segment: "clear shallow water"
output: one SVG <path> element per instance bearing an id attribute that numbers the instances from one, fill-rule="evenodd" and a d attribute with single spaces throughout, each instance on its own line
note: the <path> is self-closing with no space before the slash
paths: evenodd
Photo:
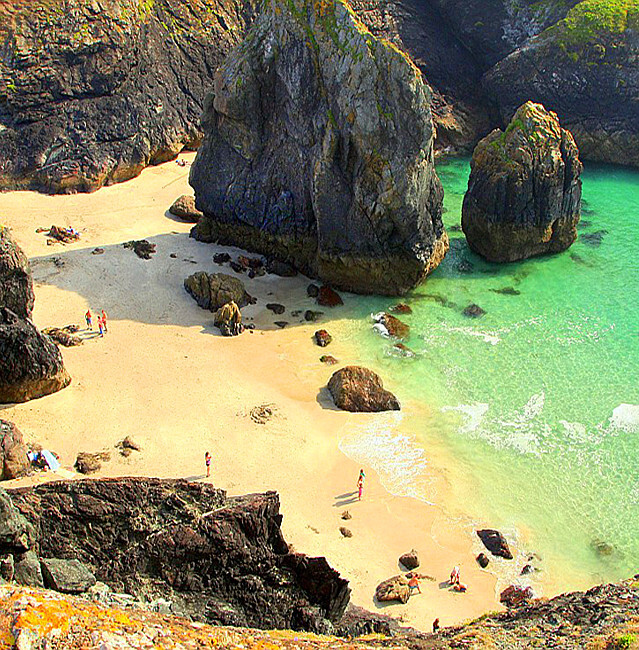
<path id="1" fill-rule="evenodd" d="M 401 416 L 379 416 L 342 442 L 344 452 L 380 470 L 389 489 L 442 505 L 469 518 L 469 535 L 474 522 L 501 528 L 519 540 L 519 568 L 531 550 L 542 556 L 536 581 L 550 591 L 624 577 L 639 572 L 639 172 L 611 166 L 587 166 L 583 176 L 583 208 L 578 241 L 562 254 L 505 265 L 491 265 L 469 251 L 463 233 L 450 230 L 459 224 L 469 170 L 468 160 L 456 159 L 437 165 L 445 190 L 445 221 L 451 240 L 451 250 L 438 270 L 407 299 L 414 314 L 400 317 L 412 327 L 407 345 L 417 354 L 413 359 L 397 355 L 392 343 L 372 330 L 370 314 L 387 308 L 396 301 L 380 298 L 353 298 L 347 302 L 350 319 L 339 334 L 351 341 L 358 361 L 376 368 L 405 405 Z M 427 464 L 445 463 L 446 496 L 425 476 Z M 479 304 L 487 313 L 477 320 L 464 316 L 461 311 L 471 303 Z"/>

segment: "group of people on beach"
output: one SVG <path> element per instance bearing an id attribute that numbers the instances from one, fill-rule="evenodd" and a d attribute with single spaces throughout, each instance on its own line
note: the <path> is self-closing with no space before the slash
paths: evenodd
<path id="1" fill-rule="evenodd" d="M 107 323 L 107 317 L 106 313 L 103 308 L 97 315 L 97 321 L 99 336 L 102 337 L 108 332 Z M 88 329 L 92 331 L 93 329 L 93 316 L 89 308 L 85 314 L 85 319 Z"/>

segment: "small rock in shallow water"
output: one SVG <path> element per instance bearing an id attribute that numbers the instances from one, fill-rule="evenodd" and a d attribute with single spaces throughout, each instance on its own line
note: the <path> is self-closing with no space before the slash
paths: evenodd
<path id="1" fill-rule="evenodd" d="M 477 318 L 482 316 L 487 312 L 479 306 L 475 304 L 471 304 L 463 310 L 463 315 L 469 317 L 473 318 Z"/>
<path id="2" fill-rule="evenodd" d="M 229 264 L 231 268 L 231 269 L 237 273 L 240 274 L 244 273 L 246 269 L 243 266 L 236 262 L 232 261 L 231 260 Z"/>
<path id="3" fill-rule="evenodd" d="M 404 314 L 412 314 L 413 310 L 408 304 L 404 303 L 399 303 L 389 308 L 389 311 L 393 313 Z"/>
<path id="4" fill-rule="evenodd" d="M 280 315 L 284 313 L 285 311 L 285 306 L 277 303 L 266 303 L 266 308 L 271 311 L 275 314 Z"/>
<path id="5" fill-rule="evenodd" d="M 218 253 L 213 256 L 213 260 L 215 264 L 222 265 L 231 261 L 231 257 L 228 253 L 222 252 L 224 253 Z"/>
<path id="6" fill-rule="evenodd" d="M 414 357 L 415 355 L 414 351 L 402 343 L 396 343 L 392 348 L 399 353 L 398 357 L 399 356 L 410 358 Z"/>
<path id="7" fill-rule="evenodd" d="M 584 233 L 580 234 L 579 238 L 587 245 L 593 247 L 599 247 L 603 240 L 604 235 L 609 232 L 606 230 L 601 230 L 591 233 Z"/>
<path id="8" fill-rule="evenodd" d="M 277 275 L 281 277 L 293 277 L 297 275 L 297 270 L 288 264 L 274 259 L 269 259 L 266 264 L 266 269 L 267 273 Z"/>
<path id="9" fill-rule="evenodd" d="M 505 538 L 499 531 L 492 529 L 483 529 L 477 531 L 477 534 L 480 538 L 486 547 L 493 555 L 505 558 L 506 559 L 514 559 Z"/>
<path id="10" fill-rule="evenodd" d="M 318 285 L 312 283 L 307 286 L 307 294 L 309 297 L 316 298 L 319 294 L 320 289 Z"/>
<path id="11" fill-rule="evenodd" d="M 317 297 L 317 302 L 320 306 L 333 307 L 343 305 L 343 301 L 340 295 L 336 291 L 325 285 L 320 288 L 319 293 Z"/>
<path id="12" fill-rule="evenodd" d="M 309 322 L 314 322 L 319 319 L 319 317 L 323 315 L 323 312 L 310 310 L 306 310 L 304 314 L 304 319 Z"/>
<path id="13" fill-rule="evenodd" d="M 492 292 L 504 295 L 516 296 L 521 294 L 522 293 L 518 290 L 512 287 L 503 287 L 505 288 L 495 289 L 491 289 Z"/>
<path id="14" fill-rule="evenodd" d="M 289 324 L 288 321 L 275 321 L 274 324 L 280 328 L 284 328 Z"/>

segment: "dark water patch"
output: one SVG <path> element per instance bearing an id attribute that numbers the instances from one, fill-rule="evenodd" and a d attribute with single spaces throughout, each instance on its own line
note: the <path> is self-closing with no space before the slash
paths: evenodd
<path id="1" fill-rule="evenodd" d="M 583 229 L 588 228 L 592 226 L 592 221 L 581 219 L 577 225 L 578 230 L 579 229 Z"/>
<path id="2" fill-rule="evenodd" d="M 512 296 L 516 296 L 521 294 L 521 292 L 513 287 L 507 286 L 509 287 L 505 287 L 497 289 L 489 289 L 493 292 L 499 294 Z"/>
<path id="3" fill-rule="evenodd" d="M 457 233 L 463 232 L 462 227 L 460 224 L 454 224 L 449 226 L 448 225 L 448 230 L 452 232 L 459 232 Z"/>
<path id="4" fill-rule="evenodd" d="M 468 274 L 474 272 L 474 263 L 468 259 L 464 259 L 457 265 L 457 270 L 461 273 Z"/>
<path id="5" fill-rule="evenodd" d="M 589 233 L 582 233 L 579 237 L 585 244 L 591 247 L 599 247 L 603 241 L 604 235 L 608 234 L 608 231 L 604 229 Z"/>
<path id="6" fill-rule="evenodd" d="M 597 266 L 595 263 L 574 252 L 570 252 L 570 257 L 574 262 L 580 265 L 588 267 L 593 267 Z"/>
<path id="7" fill-rule="evenodd" d="M 432 293 L 433 294 L 414 294 L 412 297 L 413 300 L 423 300 L 421 299 L 429 300 L 435 302 L 440 305 L 445 307 L 454 309 L 458 309 L 458 305 L 454 302 L 449 300 L 444 296 L 440 294 Z"/>

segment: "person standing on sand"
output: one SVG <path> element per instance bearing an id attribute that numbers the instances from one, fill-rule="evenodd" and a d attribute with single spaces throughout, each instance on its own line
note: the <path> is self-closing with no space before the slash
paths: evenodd
<path id="1" fill-rule="evenodd" d="M 363 491 L 364 478 L 363 471 L 361 471 L 357 481 L 358 493 L 358 500 L 362 501 L 361 500 Z"/>
<path id="2" fill-rule="evenodd" d="M 410 577 L 408 584 L 410 591 L 411 594 L 414 588 L 415 589 L 421 594 L 422 593 L 419 584 L 419 580 L 416 574 L 411 574 Z"/>
<path id="3" fill-rule="evenodd" d="M 455 585 L 460 583 L 460 570 L 459 566 L 454 566 L 453 570 L 451 572 L 450 577 L 450 581 L 449 581 L 451 585 Z"/>
<path id="4" fill-rule="evenodd" d="M 102 337 L 104 336 L 103 331 L 103 323 L 101 315 L 100 317 L 99 315 L 97 319 L 98 323 L 99 336 Z"/>
<path id="5" fill-rule="evenodd" d="M 92 315 L 90 311 L 90 309 L 88 309 L 85 315 L 86 324 L 88 329 L 92 330 Z"/>
<path id="6" fill-rule="evenodd" d="M 210 473 L 211 457 L 210 453 L 208 451 L 205 453 L 206 477 L 210 477 Z"/>
<path id="7" fill-rule="evenodd" d="M 102 322 L 105 334 L 106 333 L 108 332 L 107 323 L 107 317 L 104 309 L 102 309 L 101 314 L 102 318 Z"/>

